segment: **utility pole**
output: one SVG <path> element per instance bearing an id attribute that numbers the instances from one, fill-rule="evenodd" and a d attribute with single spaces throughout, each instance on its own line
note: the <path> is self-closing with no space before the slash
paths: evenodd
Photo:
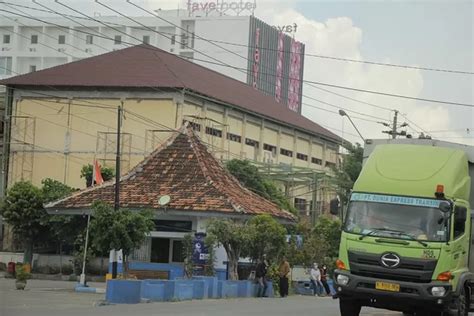
<path id="1" fill-rule="evenodd" d="M 122 106 L 118 106 L 117 127 L 117 135 L 116 156 L 116 161 L 115 188 L 115 200 L 114 207 L 115 211 L 118 211 L 120 206 L 120 196 L 119 198 L 120 190 L 120 174 L 121 174 L 120 170 L 121 154 L 120 150 L 121 134 L 122 112 Z"/>
<path id="2" fill-rule="evenodd" d="M 120 106 L 118 106 L 117 119 L 117 134 L 116 157 L 116 163 L 115 186 L 115 193 L 114 210 L 118 211 L 120 207 L 120 196 L 119 198 L 120 190 L 120 183 L 121 167 L 120 169 L 121 161 L 121 145 L 120 147 L 121 139 L 121 128 L 122 122 L 123 100 Z M 117 249 L 111 249 L 110 259 L 112 262 L 112 277 L 114 280 L 117 276 L 118 269 L 117 256 Z"/>
<path id="3" fill-rule="evenodd" d="M 394 115 L 393 123 L 392 128 L 392 139 L 395 139 L 397 134 L 397 122 L 398 114 L 398 110 L 395 110 Z"/>
<path id="4" fill-rule="evenodd" d="M 382 133 L 390 134 L 392 139 L 396 139 L 397 136 L 404 136 L 407 138 L 412 138 L 412 135 L 407 133 L 406 131 L 402 131 L 398 132 L 398 128 L 408 127 L 408 124 L 405 122 L 400 125 L 398 125 L 398 116 L 399 112 L 398 110 L 394 110 L 394 115 L 392 125 L 388 123 L 384 122 L 378 122 L 381 124 L 385 126 L 390 128 L 390 130 L 382 131 Z"/>

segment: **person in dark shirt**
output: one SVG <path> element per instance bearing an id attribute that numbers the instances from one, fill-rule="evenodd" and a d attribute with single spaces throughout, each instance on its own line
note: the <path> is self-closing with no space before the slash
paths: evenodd
<path id="1" fill-rule="evenodd" d="M 256 278 L 257 282 L 259 285 L 257 293 L 257 297 L 264 297 L 266 296 L 267 284 L 266 280 L 267 268 L 267 264 L 265 255 L 264 254 L 263 259 L 259 259 L 256 269 Z"/>
<path id="2" fill-rule="evenodd" d="M 321 278 L 321 283 L 322 283 L 324 288 L 327 295 L 330 295 L 331 293 L 329 286 L 327 282 L 328 274 L 328 270 L 326 265 L 324 265 L 320 268 Z"/>

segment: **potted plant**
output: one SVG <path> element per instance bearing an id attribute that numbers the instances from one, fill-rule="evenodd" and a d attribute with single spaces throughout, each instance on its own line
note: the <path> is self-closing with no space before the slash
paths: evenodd
<path id="1" fill-rule="evenodd" d="M 26 272 L 25 268 L 22 266 L 17 266 L 16 273 L 16 283 L 15 281 L 16 289 L 19 290 L 24 290 L 25 286 L 26 288 L 27 281 L 30 277 L 30 273 Z"/>

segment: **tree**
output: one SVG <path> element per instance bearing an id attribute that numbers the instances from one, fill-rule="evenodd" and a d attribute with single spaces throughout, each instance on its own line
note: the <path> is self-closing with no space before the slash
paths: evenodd
<path id="1" fill-rule="evenodd" d="M 45 218 L 47 214 L 43 207 L 43 199 L 41 190 L 35 186 L 31 182 L 21 181 L 14 184 L 7 192 L 6 197 L 1 206 L 0 212 L 7 223 L 13 227 L 13 232 L 18 236 L 23 239 L 24 247 L 24 264 L 31 264 L 32 260 L 34 241 L 46 231 Z"/>
<path id="2" fill-rule="evenodd" d="M 262 258 L 265 253 L 269 261 L 277 262 L 284 251 L 286 246 L 286 232 L 285 228 L 269 215 L 258 215 L 249 220 L 248 225 L 249 236 L 250 240 L 243 256 L 247 256 L 255 261 Z"/>
<path id="3" fill-rule="evenodd" d="M 349 152 L 344 158 L 342 164 L 340 168 L 334 170 L 335 174 L 335 178 L 334 179 L 337 186 L 338 187 L 337 192 L 341 199 L 342 204 L 345 205 L 348 201 L 349 195 L 352 188 L 360 173 L 362 168 L 363 154 L 363 148 L 357 142 L 355 146 L 350 145 L 350 146 L 346 148 Z"/>
<path id="4" fill-rule="evenodd" d="M 86 182 L 86 186 L 88 187 L 92 186 L 93 166 L 90 164 L 86 165 L 84 165 L 81 170 L 81 178 L 85 178 Z M 113 179 L 115 175 L 115 171 L 114 168 L 107 167 L 103 166 L 102 168 L 101 166 L 101 174 L 104 181 L 107 181 Z"/>
<path id="5" fill-rule="evenodd" d="M 327 250 L 326 257 L 334 258 L 338 256 L 338 252 L 339 248 L 341 233 L 341 223 L 339 219 L 332 219 L 324 215 L 319 217 L 314 227 L 314 232 L 316 239 L 323 241 L 326 246 L 327 244 Z"/>
<path id="6" fill-rule="evenodd" d="M 247 160 L 232 159 L 226 163 L 226 168 L 233 176 L 237 178 L 242 185 L 257 194 L 273 202 L 281 208 L 289 211 L 295 214 L 296 210 L 278 187 L 272 182 L 266 179 L 259 173 L 258 169 Z"/>
<path id="7" fill-rule="evenodd" d="M 228 262 L 229 280 L 238 280 L 238 261 L 244 250 L 249 244 L 249 228 L 244 222 L 230 219 L 212 219 L 207 226 L 207 232 L 211 237 L 209 238 L 214 238 L 217 244 L 223 246 L 227 254 Z"/>
<path id="8" fill-rule="evenodd" d="M 133 211 L 123 209 L 116 211 L 110 206 L 102 202 L 95 202 L 92 207 L 93 211 L 93 218 L 91 219 L 90 230 L 92 242 L 96 249 L 102 252 L 106 252 L 112 249 L 123 250 L 124 273 L 128 272 L 128 257 L 133 250 L 141 246 L 149 232 L 154 228 L 153 215 L 152 211 L 131 212 Z"/>

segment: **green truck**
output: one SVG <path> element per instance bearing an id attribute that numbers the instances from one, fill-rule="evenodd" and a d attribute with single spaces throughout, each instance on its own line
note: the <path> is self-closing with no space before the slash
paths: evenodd
<path id="1" fill-rule="evenodd" d="M 340 305 L 341 316 L 359 315 L 362 305 L 402 312 L 406 315 L 473 315 L 474 307 L 474 250 L 470 246 L 474 244 L 471 207 L 474 203 L 474 186 L 471 181 L 474 177 L 474 147 L 426 139 L 407 139 L 403 140 L 367 140 L 364 150 L 364 165 L 352 191 L 344 216 L 344 222 L 335 274 L 335 286 Z"/>

